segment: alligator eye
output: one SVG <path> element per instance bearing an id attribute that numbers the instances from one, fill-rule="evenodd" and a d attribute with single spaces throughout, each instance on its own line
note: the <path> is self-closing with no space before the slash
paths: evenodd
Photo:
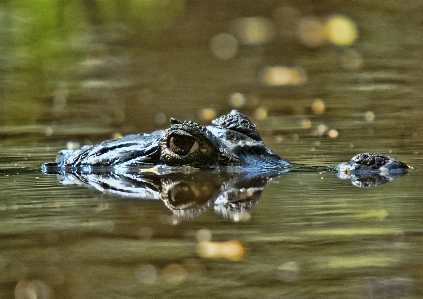
<path id="1" fill-rule="evenodd" d="M 176 134 L 169 137 L 168 142 L 168 148 L 172 150 L 175 153 L 181 156 L 184 156 L 194 152 L 198 151 L 199 147 L 198 141 L 192 136 L 182 135 L 176 135 Z"/>

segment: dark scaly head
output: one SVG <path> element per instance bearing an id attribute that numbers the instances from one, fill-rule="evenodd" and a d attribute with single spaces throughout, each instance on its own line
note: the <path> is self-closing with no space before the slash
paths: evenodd
<path id="1" fill-rule="evenodd" d="M 235 131 L 243 134 L 257 141 L 262 141 L 262 140 L 256 128 L 256 125 L 251 122 L 246 116 L 242 114 L 238 111 L 234 109 L 229 113 L 218 118 L 213 120 L 212 124 L 217 127 Z"/>
<path id="2" fill-rule="evenodd" d="M 219 143 L 214 135 L 205 127 L 197 123 L 190 121 L 181 121 L 171 117 L 171 127 L 165 131 L 165 133 L 159 144 L 161 152 L 160 157 L 160 161 L 167 165 L 187 165 L 200 168 L 218 167 L 222 162 L 222 155 Z"/>

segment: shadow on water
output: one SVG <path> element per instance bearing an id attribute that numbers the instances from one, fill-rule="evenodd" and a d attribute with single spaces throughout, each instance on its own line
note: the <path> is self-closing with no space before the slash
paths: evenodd
<path id="1" fill-rule="evenodd" d="M 258 295 L 264 298 L 423 298 L 423 228 L 422 90 L 422 3 L 418 1 L 359 1 L 298 1 L 287 5 L 285 1 L 16 1 L 0 2 L 0 187 L 0 298 L 247 298 Z M 72 174 L 45 175 L 40 170 L 41 164 L 53 160 L 60 148 L 72 149 L 129 133 L 152 131 L 166 126 L 170 116 L 204 123 L 235 108 L 253 119 L 266 144 L 281 157 L 305 165 L 336 165 L 360 152 L 379 152 L 396 157 L 415 168 L 396 180 L 390 176 L 340 179 L 331 171 L 293 171 L 276 175 L 246 176 L 240 173 L 183 172 L 179 175 L 151 173 L 126 175 Z M 389 182 L 374 188 L 355 187 Z"/>

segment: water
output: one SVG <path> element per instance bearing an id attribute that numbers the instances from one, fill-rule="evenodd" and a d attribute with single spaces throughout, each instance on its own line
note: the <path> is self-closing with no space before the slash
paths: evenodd
<path id="1" fill-rule="evenodd" d="M 153 35 L 146 46 L 138 41 L 116 45 L 98 32 L 92 34 L 96 38 L 79 41 L 87 50 L 60 76 L 49 78 L 49 68 L 38 82 L 31 69 L 16 69 L 14 80 L 3 82 L 1 104 L 0 141 L 0 298 L 197 298 L 242 298 L 256 296 L 269 298 L 423 298 L 422 178 L 422 65 L 421 61 L 422 39 L 418 33 L 421 27 L 420 3 L 416 1 L 397 7 L 394 0 L 378 7 L 372 2 L 340 7 L 328 1 L 317 7 L 312 4 L 294 7 L 301 15 L 325 16 L 335 12 L 345 14 L 355 21 L 360 33 L 356 44 L 349 47 L 361 55 L 363 65 L 354 69 L 341 67 L 345 48 L 325 46 L 310 50 L 289 36 L 261 46 L 241 46 L 234 58 L 223 61 L 210 54 L 209 38 L 227 29 L 227 24 L 239 14 L 272 16 L 276 8 L 274 4 L 214 5 L 189 3 L 175 24 L 161 36 Z M 310 165 L 335 165 L 348 160 L 356 153 L 370 151 L 392 155 L 415 168 L 399 179 L 376 188 L 359 188 L 329 172 L 304 172 L 286 173 L 272 179 L 250 211 L 231 218 L 207 205 L 199 213 L 180 219 L 160 200 L 142 200 L 103 193 L 87 186 L 62 185 L 56 176 L 41 173 L 40 164 L 53 160 L 58 150 L 63 149 L 67 142 L 94 143 L 110 138 L 117 133 L 143 132 L 166 127 L 169 116 L 208 123 L 207 107 L 220 116 L 234 107 L 228 100 L 235 91 L 244 95 L 247 103 L 240 109 L 255 122 L 266 144 L 282 157 L 292 162 Z M 299 86 L 270 87 L 259 82 L 262 67 L 275 65 L 299 66 L 307 72 L 307 81 Z M 325 108 L 321 114 L 312 108 L 317 98 L 324 102 Z M 337 135 L 327 135 L 332 128 Z"/>

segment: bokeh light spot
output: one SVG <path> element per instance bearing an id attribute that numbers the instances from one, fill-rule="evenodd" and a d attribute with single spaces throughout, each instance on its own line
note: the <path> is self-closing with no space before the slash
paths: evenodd
<path id="1" fill-rule="evenodd" d="M 305 83 L 307 80 L 307 75 L 304 69 L 297 67 L 273 66 L 267 67 L 262 70 L 260 78 L 263 84 L 271 87 L 293 85 L 297 85 Z"/>
<path id="2" fill-rule="evenodd" d="M 263 17 L 247 17 L 243 18 L 239 18 L 234 20 L 232 26 L 231 26 L 236 34 L 241 43 L 245 45 L 259 45 L 264 44 L 272 40 L 274 36 L 275 29 L 273 23 L 269 20 Z"/>
<path id="3" fill-rule="evenodd" d="M 179 264 L 169 264 L 171 265 L 167 265 L 163 270 L 162 268 L 161 275 L 163 280 L 168 283 L 176 285 L 180 284 L 185 281 L 188 275 L 187 272 L 183 266 Z"/>
<path id="4" fill-rule="evenodd" d="M 122 137 L 122 134 L 119 132 L 115 132 L 112 134 L 112 138 L 114 139 Z"/>
<path id="5" fill-rule="evenodd" d="M 290 81 L 290 77 L 291 75 L 288 67 L 268 67 L 263 70 L 261 78 L 262 78 L 262 82 L 266 85 L 271 86 L 275 86 L 288 85 Z"/>
<path id="6" fill-rule="evenodd" d="M 317 99 L 313 101 L 312 106 L 312 111 L 316 114 L 323 114 L 325 110 L 325 106 L 324 101 L 320 99 Z"/>
<path id="7" fill-rule="evenodd" d="M 301 120 L 301 127 L 304 129 L 308 129 L 310 128 L 312 123 L 311 124 L 311 120 L 307 118 L 303 118 L 305 119 Z"/>
<path id="8" fill-rule="evenodd" d="M 275 142 L 278 143 L 282 143 L 284 141 L 284 137 L 280 135 L 276 135 L 278 136 L 275 136 Z"/>
<path id="9" fill-rule="evenodd" d="M 313 135 L 319 136 L 323 136 L 328 130 L 328 126 L 324 124 L 318 124 L 316 128 Z"/>
<path id="10" fill-rule="evenodd" d="M 265 109 L 266 108 L 260 107 L 255 110 L 254 115 L 257 120 L 262 120 L 266 118 L 267 116 L 267 110 Z"/>
<path id="11" fill-rule="evenodd" d="M 277 268 L 279 278 L 284 281 L 291 282 L 298 280 L 299 275 L 300 271 L 300 267 L 299 267 L 298 263 L 297 263 L 293 261 L 292 261 L 284 263 Z"/>
<path id="12" fill-rule="evenodd" d="M 222 256 L 228 259 L 236 260 L 241 258 L 244 254 L 244 249 L 241 243 L 237 241 L 230 241 L 222 243 L 222 249 L 221 247 Z"/>
<path id="13" fill-rule="evenodd" d="M 211 38 L 210 43 L 210 49 L 213 54 L 219 59 L 224 60 L 228 60 L 234 58 L 238 51 L 238 42 L 236 38 L 232 35 L 227 33 L 219 33 Z"/>
<path id="14" fill-rule="evenodd" d="M 339 132 L 335 129 L 330 129 L 327 133 L 328 137 L 333 138 L 337 138 L 339 134 Z"/>
<path id="15" fill-rule="evenodd" d="M 80 148 L 80 144 L 77 142 L 69 141 L 68 143 L 67 141 L 66 148 L 69 150 L 75 150 Z"/>
<path id="16" fill-rule="evenodd" d="M 154 116 L 154 123 L 158 125 L 163 125 L 167 122 L 167 118 L 165 114 L 162 112 L 157 112 Z"/>
<path id="17" fill-rule="evenodd" d="M 325 27 L 323 23 L 319 18 L 313 17 L 304 17 L 300 19 L 298 27 L 298 36 L 301 43 L 308 47 L 313 48 L 319 47 L 325 44 L 326 38 Z"/>
<path id="18" fill-rule="evenodd" d="M 353 71 L 361 69 L 361 68 L 363 64 L 363 59 L 360 53 L 354 49 L 346 49 L 341 55 L 341 67 L 347 70 Z"/>
<path id="19" fill-rule="evenodd" d="M 219 242 L 212 242 L 208 241 L 204 242 L 199 242 L 197 245 L 197 252 L 201 258 L 225 258 L 231 260 L 237 260 L 244 256 L 245 252 L 243 245 L 239 241 L 235 241 Z"/>
<path id="20" fill-rule="evenodd" d="M 156 268 L 152 265 L 148 264 L 144 265 L 142 265 L 136 269 L 135 274 L 139 282 L 146 284 L 153 284 L 156 282 L 157 278 L 157 272 Z"/>
<path id="21" fill-rule="evenodd" d="M 204 266 L 201 264 L 199 259 L 187 258 L 189 259 L 184 260 L 183 265 L 183 266 L 186 270 L 188 275 L 188 278 L 193 279 L 200 278 L 204 273 Z"/>
<path id="22" fill-rule="evenodd" d="M 49 127 L 46 127 L 44 131 L 45 135 L 45 136 L 49 136 L 53 135 L 54 131 L 52 127 L 48 126 Z"/>
<path id="23" fill-rule="evenodd" d="M 370 111 L 366 111 L 364 114 L 364 118 L 366 122 L 373 122 L 375 118 L 375 116 L 374 112 Z"/>
<path id="24" fill-rule="evenodd" d="M 355 23 L 346 16 L 338 15 L 337 16 L 333 16 L 329 18 L 325 24 L 326 37 L 328 41 L 336 45 L 344 46 L 352 44 L 356 40 L 358 33 Z"/>
<path id="25" fill-rule="evenodd" d="M 53 292 L 50 286 L 44 282 L 39 280 L 28 281 L 26 280 L 22 280 L 18 282 L 15 288 L 14 294 L 16 299 L 44 299 L 53 298 L 54 296 Z"/>
<path id="26" fill-rule="evenodd" d="M 300 16 L 300 12 L 296 9 L 292 7 L 283 5 L 278 8 L 274 10 L 273 17 L 276 25 L 276 29 L 279 35 L 284 38 L 289 37 L 295 37 L 298 26 Z"/>
<path id="27" fill-rule="evenodd" d="M 306 71 L 302 68 L 298 67 L 293 67 L 295 68 L 291 68 L 290 71 L 291 79 L 289 84 L 292 85 L 297 85 L 304 84 L 307 80 L 307 75 Z"/>
<path id="28" fill-rule="evenodd" d="M 197 231 L 196 237 L 198 242 L 201 242 L 210 241 L 212 236 L 212 232 L 208 229 L 201 229 Z"/>
<path id="29" fill-rule="evenodd" d="M 217 114 L 216 110 L 209 108 L 205 108 L 200 111 L 200 115 L 201 119 L 206 120 L 204 121 L 209 121 L 215 118 Z"/>
<path id="30" fill-rule="evenodd" d="M 229 103 L 232 107 L 236 108 L 240 108 L 244 106 L 245 105 L 247 100 L 244 94 L 237 92 L 233 92 L 229 97 Z"/>

